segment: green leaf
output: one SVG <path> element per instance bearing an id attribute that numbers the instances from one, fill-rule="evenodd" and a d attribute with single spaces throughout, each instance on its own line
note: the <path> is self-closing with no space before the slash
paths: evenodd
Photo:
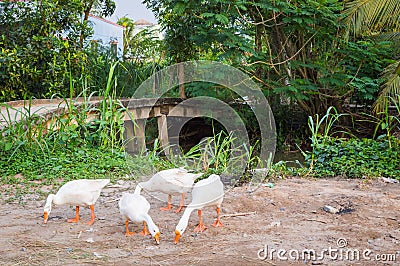
<path id="1" fill-rule="evenodd" d="M 294 21 L 300 24 L 301 24 L 303 20 L 301 19 L 303 18 L 295 18 L 297 17 L 293 18 Z"/>
<path id="2" fill-rule="evenodd" d="M 208 18 L 213 17 L 216 15 L 214 13 L 210 13 L 206 12 L 207 13 L 202 13 L 200 16 L 203 18 Z"/>
<path id="3" fill-rule="evenodd" d="M 178 15 L 183 15 L 181 14 L 185 11 L 186 7 L 186 4 L 182 2 L 178 2 L 173 9 L 173 12 L 177 14 Z"/>
<path id="4" fill-rule="evenodd" d="M 225 15 L 221 14 L 216 14 L 215 17 L 217 21 L 223 24 L 228 24 L 229 22 L 228 16 L 227 18 Z"/>
<path id="5" fill-rule="evenodd" d="M 5 145 L 5 151 L 9 151 L 13 146 L 13 144 L 9 142 L 8 141 Z"/>

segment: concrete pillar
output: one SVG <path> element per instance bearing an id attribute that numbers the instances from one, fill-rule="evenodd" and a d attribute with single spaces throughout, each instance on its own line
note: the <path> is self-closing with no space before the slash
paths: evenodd
<path id="1" fill-rule="evenodd" d="M 172 152 L 174 156 L 175 155 L 181 155 L 181 152 L 179 144 L 179 135 L 181 130 L 184 125 L 191 118 L 181 117 L 173 117 L 169 115 L 168 118 L 168 135 L 170 148 L 170 152 Z"/>
<path id="2" fill-rule="evenodd" d="M 145 119 L 137 119 L 136 121 L 135 119 L 134 133 L 137 147 L 136 145 L 136 148 L 137 152 L 140 153 L 144 152 L 146 148 L 145 137 Z"/>
<path id="3" fill-rule="evenodd" d="M 125 148 L 128 153 L 132 153 L 137 154 L 143 152 L 145 149 L 145 120 L 143 119 L 139 119 L 134 122 L 131 120 L 126 120 L 124 124 L 125 130 L 124 132 Z"/>
<path id="4" fill-rule="evenodd" d="M 134 128 L 132 120 L 125 120 L 124 123 L 125 130 L 123 135 L 124 137 L 125 148 L 126 152 L 130 153 L 134 153 L 135 151 L 134 131 Z"/>
<path id="5" fill-rule="evenodd" d="M 159 138 L 161 146 L 164 151 L 165 155 L 169 156 L 170 152 L 169 147 L 168 128 L 167 121 L 167 116 L 164 114 L 161 115 L 161 116 L 157 118 L 158 124 L 158 128 Z"/>

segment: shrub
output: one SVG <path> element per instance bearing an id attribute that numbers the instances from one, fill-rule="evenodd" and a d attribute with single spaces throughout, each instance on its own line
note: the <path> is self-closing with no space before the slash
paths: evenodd
<path id="1" fill-rule="evenodd" d="M 380 176 L 396 178 L 400 179 L 400 141 L 392 137 L 390 146 L 389 140 L 358 139 L 352 138 L 348 140 L 338 139 L 331 139 L 323 145 L 319 145 L 313 149 L 313 154 L 314 158 L 312 171 L 314 175 L 318 177 L 331 176 L 343 176 L 352 178 L 363 177 L 380 177 Z M 306 161 L 310 164 L 312 155 L 310 152 L 306 157 Z"/>

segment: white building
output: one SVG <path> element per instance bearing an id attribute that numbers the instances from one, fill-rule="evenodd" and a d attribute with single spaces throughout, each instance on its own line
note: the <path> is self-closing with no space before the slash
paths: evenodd
<path id="1" fill-rule="evenodd" d="M 89 14 L 88 20 L 90 25 L 93 29 L 94 34 L 91 39 L 92 43 L 94 41 L 106 47 L 114 48 L 117 55 L 122 57 L 123 51 L 123 36 L 125 27 L 113 22 L 99 17 L 91 14 Z M 0 12 L 3 12 L 4 7 L 3 7 L 2 3 L 5 0 L 0 0 Z M 30 3 L 29 0 L 12 0 L 12 2 L 25 2 Z M 60 34 L 64 39 L 68 35 L 64 32 Z"/>
<path id="2" fill-rule="evenodd" d="M 113 22 L 99 17 L 94 15 L 90 14 L 88 19 L 93 29 L 94 34 L 90 40 L 97 42 L 106 47 L 111 47 L 111 49 L 115 49 L 118 56 L 122 56 L 123 52 L 123 36 L 125 28 L 124 27 Z"/>
<path id="3" fill-rule="evenodd" d="M 164 34 L 161 30 L 161 26 L 159 24 L 155 24 L 143 19 L 140 19 L 134 22 L 134 24 L 135 26 L 133 31 L 133 35 L 135 35 L 141 31 L 143 30 L 147 30 L 153 35 L 150 37 L 156 38 L 160 40 L 163 40 L 164 38 Z"/>

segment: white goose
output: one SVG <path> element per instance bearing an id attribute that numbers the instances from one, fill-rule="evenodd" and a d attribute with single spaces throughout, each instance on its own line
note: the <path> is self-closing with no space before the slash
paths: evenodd
<path id="1" fill-rule="evenodd" d="M 47 223 L 48 218 L 50 213 L 52 209 L 52 204 L 59 205 L 67 204 L 76 206 L 76 217 L 72 219 L 68 219 L 67 222 L 79 222 L 79 206 L 89 206 L 91 210 L 91 220 L 86 224 L 92 225 L 96 216 L 95 217 L 94 210 L 94 205 L 99 197 L 102 189 L 110 182 L 110 179 L 81 179 L 77 180 L 70 181 L 65 184 L 60 188 L 56 194 L 50 194 L 47 199 L 46 203 L 44 207 L 44 223 Z"/>
<path id="2" fill-rule="evenodd" d="M 154 238 L 158 245 L 159 243 L 159 238 L 160 232 L 158 227 L 154 223 L 152 219 L 148 213 L 150 206 L 149 202 L 141 195 L 137 194 L 123 193 L 123 195 L 119 202 L 119 207 L 121 215 L 125 218 L 126 236 L 133 235 L 134 232 L 129 231 L 128 224 L 129 226 L 129 220 L 133 222 L 143 222 L 144 228 L 140 234 L 144 236 L 151 234 Z M 148 226 L 148 230 L 146 227 L 146 222 Z"/>
<path id="3" fill-rule="evenodd" d="M 213 224 L 214 227 L 224 226 L 220 220 L 220 209 L 223 199 L 224 193 L 224 189 L 223 184 L 221 181 L 220 176 L 213 174 L 206 179 L 201 180 L 194 185 L 192 192 L 192 201 L 187 207 L 180 220 L 176 227 L 175 234 L 175 238 L 174 243 L 177 244 L 181 236 L 186 229 L 188 224 L 189 218 L 193 210 L 198 209 L 199 222 L 198 226 L 194 230 L 194 232 L 200 232 L 204 231 L 207 227 L 203 224 L 202 219 L 202 208 L 209 206 L 215 206 L 217 214 L 217 220 Z"/>
<path id="4" fill-rule="evenodd" d="M 161 171 L 153 175 L 152 178 L 145 182 L 142 182 L 137 185 L 135 190 L 135 194 L 140 194 L 140 191 L 143 189 L 150 191 L 155 191 L 162 192 L 168 195 L 168 206 L 160 208 L 162 210 L 170 210 L 172 206 L 171 203 L 172 195 L 181 195 L 181 200 L 179 206 L 175 211 L 176 213 L 180 212 L 184 204 L 185 193 L 191 189 L 195 180 L 203 174 L 201 173 L 198 174 L 190 173 L 185 169 L 181 168 L 174 168 Z"/>

